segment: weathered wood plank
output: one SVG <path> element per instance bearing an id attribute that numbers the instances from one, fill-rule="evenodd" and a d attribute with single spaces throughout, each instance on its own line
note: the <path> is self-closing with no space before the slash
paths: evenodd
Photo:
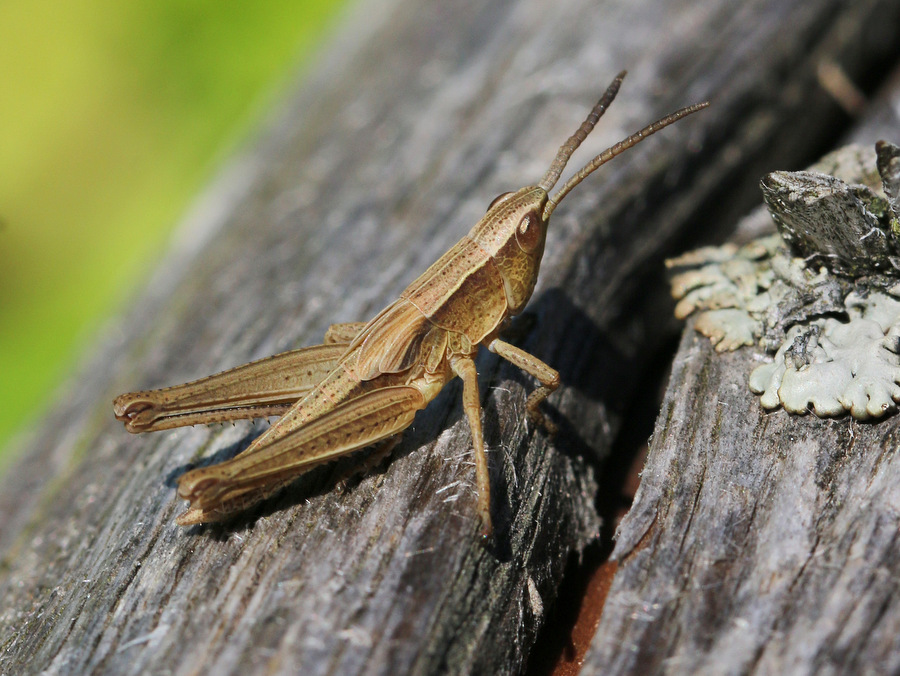
<path id="1" fill-rule="evenodd" d="M 897 530 L 900 501 L 895 450 L 898 436 L 896 420 L 869 426 L 850 420 L 822 421 L 764 412 L 745 385 L 753 354 L 714 355 L 706 338 L 685 334 L 635 504 L 620 529 L 616 553 L 619 566 L 583 673 L 881 673 L 894 673 L 900 664 Z"/>
<path id="2" fill-rule="evenodd" d="M 863 424 L 848 417 L 828 419 L 764 411 L 748 387 L 749 372 L 765 358 L 760 349 L 743 348 L 732 354 L 715 354 L 709 341 L 693 331 L 693 320 L 684 331 L 634 505 L 619 527 L 614 555 L 619 565 L 582 674 L 821 673 L 895 673 L 900 667 L 900 463 L 895 456 L 900 432 L 898 416 Z M 894 76 L 848 140 L 873 148 L 878 138 L 900 139 L 900 77 Z M 742 223 L 743 231 L 754 228 L 755 217 Z"/>
<path id="3" fill-rule="evenodd" d="M 890 20 L 872 21 L 891 2 L 783 1 L 675 3 L 559 1 L 442 3 L 368 0 L 258 141 L 216 184 L 161 268 L 31 439 L 0 493 L 0 671 L 64 673 L 248 673 L 513 673 L 521 670 L 568 558 L 597 534 L 590 464 L 605 455 L 630 406 L 646 355 L 662 340 L 655 295 L 645 293 L 671 240 L 696 227 L 695 215 L 727 200 L 723 212 L 740 213 L 762 168 L 798 164 L 813 153 L 841 117 L 810 69 L 818 56 L 845 63 L 851 77 L 882 62 L 891 49 Z M 182 531 L 175 526 L 174 478 L 191 464 L 232 454 L 247 444 L 258 427 L 199 428 L 131 438 L 112 419 L 109 401 L 121 391 L 182 381 L 290 347 L 319 342 L 328 323 L 370 317 L 464 232 L 497 193 L 537 180 L 565 136 L 577 125 L 613 73 L 627 66 L 630 80 L 590 146 L 597 149 L 690 100 L 714 97 L 715 110 L 636 149 L 571 197 L 554 217 L 536 298 L 519 344 L 559 368 L 566 386 L 551 399 L 562 431 L 554 440 L 525 427 L 521 416 L 528 380 L 486 355 L 480 362 L 488 444 L 491 448 L 497 547 L 484 550 L 475 537 L 468 434 L 455 385 L 419 417 L 388 468 L 342 493 L 322 470 L 231 526 Z"/>

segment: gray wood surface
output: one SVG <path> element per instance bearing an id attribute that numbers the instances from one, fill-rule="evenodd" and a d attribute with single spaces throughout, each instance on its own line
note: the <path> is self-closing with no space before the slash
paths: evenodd
<path id="1" fill-rule="evenodd" d="M 900 464 L 897 458 L 900 420 L 896 415 L 864 424 L 848 416 L 829 419 L 764 411 L 748 386 L 749 373 L 766 357 L 760 348 L 743 348 L 734 353 L 716 354 L 708 340 L 695 331 L 691 319 L 683 333 L 634 504 L 619 526 L 613 558 L 619 563 L 582 674 L 711 674 L 734 673 L 785 674 L 884 674 L 900 672 Z M 900 72 L 898 68 L 850 135 L 837 141 L 836 148 L 853 141 L 873 150 L 876 139 L 900 139 Z M 758 236 L 759 215 L 774 232 L 771 218 L 756 211 L 739 225 L 735 240 Z"/>
<path id="2" fill-rule="evenodd" d="M 755 199 L 755 183 L 765 169 L 801 167 L 823 147 L 845 117 L 816 78 L 816 63 L 829 58 L 854 78 L 879 69 L 892 55 L 898 8 L 888 1 L 625 2 L 426 2 L 367 0 L 356 7 L 308 79 L 295 87 L 256 141 L 222 173 L 183 225 L 170 253 L 24 445 L 23 454 L 0 488 L 0 673 L 520 673 L 558 588 L 565 562 L 598 536 L 597 472 L 641 391 L 640 382 L 668 331 L 660 262 L 677 240 L 730 221 Z M 228 527 L 178 529 L 174 479 L 189 466 L 234 454 L 263 426 L 194 428 L 133 438 L 112 420 L 110 401 L 119 392 L 180 382 L 292 347 L 319 342 L 328 323 L 369 318 L 471 226 L 496 194 L 535 181 L 616 71 L 631 70 L 622 92 L 588 146 L 596 151 L 664 112 L 709 97 L 715 108 L 654 138 L 578 188 L 554 215 L 539 285 L 516 342 L 559 369 L 565 385 L 550 400 L 560 432 L 553 440 L 523 423 L 524 398 L 534 383 L 488 355 L 479 360 L 487 442 L 491 452 L 496 544 L 484 549 L 476 539 L 469 440 L 457 383 L 418 417 L 388 466 L 342 492 L 326 467 Z M 634 645 L 622 643 L 620 660 Z"/>

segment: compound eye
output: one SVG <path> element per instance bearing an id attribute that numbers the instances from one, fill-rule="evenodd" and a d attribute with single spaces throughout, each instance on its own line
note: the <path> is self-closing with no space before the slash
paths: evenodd
<path id="1" fill-rule="evenodd" d="M 505 201 L 515 193 L 511 192 L 506 192 L 501 194 L 494 198 L 490 204 L 487 209 L 488 212 L 501 202 Z"/>
<path id="2" fill-rule="evenodd" d="M 522 219 L 516 229 L 516 238 L 517 242 L 522 249 L 527 252 L 533 252 L 541 241 L 541 219 L 535 212 L 529 211 Z"/>

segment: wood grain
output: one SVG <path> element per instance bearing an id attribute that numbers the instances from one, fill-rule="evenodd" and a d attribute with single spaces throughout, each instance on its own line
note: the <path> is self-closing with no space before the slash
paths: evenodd
<path id="1" fill-rule="evenodd" d="M 863 424 L 847 416 L 831 419 L 764 411 L 748 387 L 749 372 L 767 357 L 760 349 L 743 348 L 732 354 L 717 354 L 689 321 L 683 333 L 634 504 L 620 525 L 613 557 L 618 569 L 581 674 L 856 673 L 895 673 L 900 667 L 900 555 L 897 548 L 900 519 L 900 463 L 896 458 L 900 429 L 898 415 Z M 875 140 L 900 138 L 900 72 L 898 68 L 848 137 L 836 141 L 835 148 L 854 141 L 874 151 Z M 759 211 L 741 222 L 735 237 L 739 241 L 758 235 Z"/>
<path id="2" fill-rule="evenodd" d="M 670 334 L 660 262 L 687 238 L 705 237 L 748 207 L 763 170 L 801 166 L 817 155 L 847 118 L 816 80 L 815 63 L 827 56 L 851 77 L 880 72 L 895 58 L 896 3 L 800 0 L 625 2 L 479 0 L 458 3 L 366 0 L 355 9 L 307 80 L 298 80 L 251 147 L 228 165 L 186 219 L 170 252 L 28 438 L 0 493 L 0 673 L 97 673 L 505 674 L 521 672 L 558 589 L 565 563 L 597 537 L 600 525 L 594 503 L 601 463 L 628 419 L 653 356 Z M 494 493 L 495 547 L 483 548 L 475 535 L 469 434 L 455 384 L 419 416 L 389 465 L 342 492 L 335 485 L 333 469 L 318 470 L 261 509 L 226 527 L 178 529 L 174 478 L 191 466 L 230 456 L 248 444 L 262 426 L 205 427 L 132 437 L 113 421 L 110 402 L 120 392 L 181 382 L 289 348 L 319 342 L 328 324 L 370 318 L 466 231 L 496 194 L 536 181 L 611 78 L 623 66 L 631 70 L 622 92 L 588 146 L 594 152 L 680 105 L 711 97 L 715 107 L 636 148 L 575 191 L 554 215 L 538 288 L 515 342 L 559 369 L 565 385 L 550 400 L 560 433 L 553 439 L 524 425 L 524 398 L 535 383 L 486 354 L 479 361 Z"/>

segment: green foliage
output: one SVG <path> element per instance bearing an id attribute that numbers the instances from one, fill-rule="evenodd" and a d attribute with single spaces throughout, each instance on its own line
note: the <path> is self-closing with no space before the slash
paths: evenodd
<path id="1" fill-rule="evenodd" d="M 299 67 L 321 36 L 337 8 L 337 0 L 264 0 L 252 3 L 235 0 L 89 0 L 77 3 L 32 0 L 26 3 L 0 3 L 0 70 L 3 74 L 0 138 L 0 455 L 15 427 L 42 413 L 53 391 L 102 319 L 129 295 L 163 249 L 168 233 L 226 152 L 248 131 L 282 81 Z"/>

